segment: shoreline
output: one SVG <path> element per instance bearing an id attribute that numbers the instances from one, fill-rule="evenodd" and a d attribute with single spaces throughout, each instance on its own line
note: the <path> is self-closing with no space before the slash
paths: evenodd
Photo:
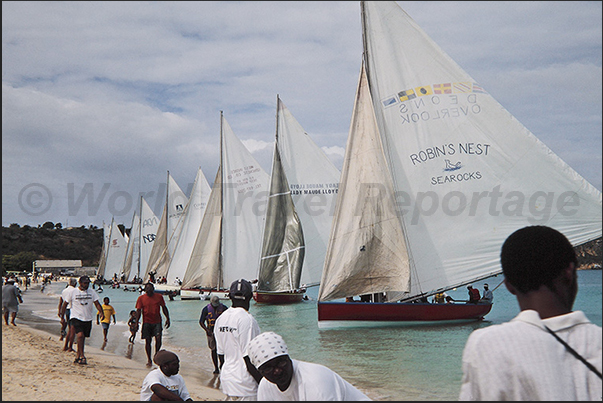
<path id="1" fill-rule="evenodd" d="M 78 365 L 73 363 L 75 353 L 62 351 L 63 341 L 59 341 L 60 322 L 36 316 L 28 306 L 43 298 L 48 299 L 48 306 L 55 307 L 58 303 L 58 299 L 54 302 L 52 296 L 39 292 L 39 286 L 34 286 L 23 292 L 24 304 L 20 304 L 15 326 L 2 324 L 2 400 L 10 401 L 23 400 L 43 400 L 62 401 L 66 400 L 115 401 L 139 401 L 143 378 L 157 365 L 150 369 L 146 368 L 146 355 L 144 351 L 144 342 L 138 339 L 134 345 L 128 345 L 125 356 L 118 353 L 115 347 L 102 349 L 94 345 L 95 333 L 99 333 L 94 321 L 93 330 L 90 338 L 86 338 L 85 349 L 88 365 Z M 205 362 L 195 363 L 183 362 L 181 357 L 181 366 L 179 374 L 183 376 L 190 394 L 193 400 L 210 401 L 224 400 L 225 396 L 219 389 L 219 376 L 212 376 L 208 379 L 207 373 L 213 373 L 213 364 L 210 370 Z M 113 327 L 109 332 L 109 345 L 124 338 L 119 330 Z M 164 343 L 163 347 L 180 355 L 177 348 L 172 349 Z"/>

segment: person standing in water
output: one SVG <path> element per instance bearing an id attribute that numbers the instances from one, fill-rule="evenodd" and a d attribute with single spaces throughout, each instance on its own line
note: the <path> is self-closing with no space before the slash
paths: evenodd
<path id="1" fill-rule="evenodd" d="M 104 317 L 100 324 L 102 324 L 104 339 L 105 343 L 107 340 L 108 332 L 111 320 L 111 316 L 113 319 L 113 323 L 116 324 L 116 313 L 114 308 L 110 305 L 110 301 L 109 297 L 103 297 L 103 303 L 102 308 L 104 313 Z M 99 324 L 99 314 L 97 314 L 97 324 Z"/>
<path id="2" fill-rule="evenodd" d="M 218 365 L 218 356 L 216 348 L 216 341 L 214 333 L 214 326 L 216 320 L 228 307 L 221 303 L 217 295 L 211 295 L 210 304 L 207 304 L 202 310 L 199 321 L 199 325 L 205 330 L 207 338 L 208 346 L 211 351 L 211 355 L 214 366 L 214 374 L 220 374 L 220 367 L 223 362 Z"/>
<path id="3" fill-rule="evenodd" d="M 145 339 L 145 349 L 148 360 L 146 365 L 150 368 L 152 366 L 151 353 L 151 344 L 153 337 L 155 340 L 155 353 L 161 349 L 162 341 L 162 323 L 160 309 L 166 318 L 165 329 L 169 328 L 170 322 L 169 312 L 166 306 L 163 296 L 159 293 L 155 293 L 153 282 L 148 282 L 145 286 L 145 293 L 139 296 L 136 302 L 137 318 L 137 325 L 142 314 L 143 321 L 142 330 L 142 338 Z"/>

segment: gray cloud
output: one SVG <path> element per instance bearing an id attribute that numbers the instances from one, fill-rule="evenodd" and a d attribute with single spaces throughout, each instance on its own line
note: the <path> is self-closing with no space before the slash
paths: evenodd
<path id="1" fill-rule="evenodd" d="M 300 123 L 340 169 L 346 142 L 362 52 L 359 2 L 2 2 L 2 56 L 3 86 L 2 154 L 3 226 L 14 222 L 32 225 L 50 221 L 71 225 L 100 225 L 111 220 L 109 197 L 127 191 L 134 199 L 141 193 L 153 193 L 148 202 L 159 216 L 161 207 L 160 194 L 168 170 L 184 190 L 193 180 L 199 166 L 211 184 L 219 161 L 219 111 L 268 173 L 270 169 L 277 93 Z M 601 190 L 601 2 L 403 2 L 402 6 L 435 41 L 525 126 L 596 187 Z M 19 193 L 32 182 L 42 184 L 53 194 L 52 206 L 41 216 L 27 214 L 19 204 Z M 111 184 L 97 211 L 69 208 L 69 188 L 78 195 L 92 183 L 97 202 L 104 183 Z M 129 227 L 133 210 L 115 218 Z M 35 192 L 31 202 L 41 201 Z"/>

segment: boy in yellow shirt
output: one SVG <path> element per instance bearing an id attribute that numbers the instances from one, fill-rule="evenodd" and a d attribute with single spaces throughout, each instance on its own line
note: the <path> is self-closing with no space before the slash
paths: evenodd
<path id="1" fill-rule="evenodd" d="M 110 300 L 108 296 L 103 298 L 103 303 L 102 307 L 104 315 L 103 319 L 100 323 L 102 323 L 103 333 L 104 337 L 104 341 L 107 342 L 108 331 L 111 320 L 111 316 L 113 319 L 113 323 L 116 324 L 116 312 L 114 308 L 109 304 Z M 99 324 L 99 318 L 99 314 L 97 314 L 97 324 Z"/>

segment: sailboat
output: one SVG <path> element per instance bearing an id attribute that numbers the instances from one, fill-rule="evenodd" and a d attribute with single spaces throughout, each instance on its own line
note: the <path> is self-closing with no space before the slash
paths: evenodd
<path id="1" fill-rule="evenodd" d="M 120 275 L 120 279 L 123 279 L 123 282 L 127 283 L 131 280 L 129 275 L 135 276 L 138 272 L 140 241 L 140 214 L 135 210 L 133 214 L 132 223 L 130 229 L 130 235 L 127 244 L 126 251 L 122 268 Z"/>
<path id="2" fill-rule="evenodd" d="M 123 272 L 126 278 L 126 283 L 137 283 L 141 278 L 142 272 L 147 266 L 155 237 L 156 237 L 159 221 L 146 201 L 141 195 L 139 209 L 140 213 L 135 211 L 130 232 L 130 238 L 127 249 Z"/>
<path id="3" fill-rule="evenodd" d="M 106 265 L 106 261 L 107 253 L 110 237 L 111 225 L 106 225 L 103 219 L 103 243 L 99 260 L 99 264 L 96 271 L 95 276 L 98 279 L 103 279 Z"/>
<path id="4" fill-rule="evenodd" d="M 322 272 L 338 187 L 340 172 L 321 149 L 310 137 L 277 95 L 276 136 L 267 212 L 264 232 L 263 247 L 259 269 L 257 291 L 254 295 L 256 302 L 273 303 L 300 302 L 307 287 L 318 286 Z"/>
<path id="5" fill-rule="evenodd" d="M 192 187 L 190 197 L 178 224 L 179 235 L 167 271 L 167 284 L 171 286 L 175 286 L 180 290 L 180 299 L 199 299 L 199 291 L 191 293 L 181 289 L 181 284 L 178 284 L 184 277 L 195 241 L 198 234 L 211 189 L 200 167 L 199 168 Z"/>
<path id="6" fill-rule="evenodd" d="M 414 324 L 455 322 L 482 319 L 491 309 L 491 304 L 432 304 L 417 302 L 426 297 L 500 274 L 499 256 L 501 244 L 514 231 L 527 225 L 547 225 L 563 232 L 575 246 L 602 237 L 602 194 L 558 157 L 519 122 L 433 42 L 396 2 L 361 2 L 363 37 L 363 60 L 349 134 L 333 225 L 318 297 L 318 324 L 321 328 L 341 325 Z M 360 295 L 363 302 L 344 302 Z"/>
<path id="7" fill-rule="evenodd" d="M 121 274 L 123 262 L 126 254 L 127 243 L 117 224 L 113 217 L 110 226 L 108 242 L 106 243 L 105 253 L 97 272 L 97 277 L 101 278 L 110 279 L 116 278 Z"/>
<path id="8" fill-rule="evenodd" d="M 221 155 L 220 162 L 210 195 L 207 206 L 183 280 L 182 290 L 195 289 L 225 297 L 232 282 L 241 278 L 252 280 L 256 273 L 255 266 L 259 260 L 263 223 L 267 200 L 269 176 L 236 136 L 221 112 L 220 116 L 221 122 Z"/>
<path id="9" fill-rule="evenodd" d="M 306 289 L 300 286 L 301 275 L 305 252 L 304 236 L 302 226 L 293 201 L 288 181 L 281 160 L 281 156 L 279 148 L 279 125 L 280 99 L 277 95 L 277 123 L 267 206 L 257 286 L 253 294 L 254 301 L 261 303 L 292 303 L 301 301 Z"/>
<path id="10" fill-rule="evenodd" d="M 144 280 L 149 280 L 151 271 L 154 274 L 156 280 L 167 275 L 167 272 L 179 234 L 179 228 L 178 223 L 188 201 L 189 200 L 168 171 L 167 173 L 166 192 L 166 200 L 157 231 L 157 235 L 154 241 L 148 263 L 145 272 Z M 177 291 L 179 287 L 163 284 L 156 284 L 155 287 L 157 292 L 163 293 L 167 291 Z"/>

